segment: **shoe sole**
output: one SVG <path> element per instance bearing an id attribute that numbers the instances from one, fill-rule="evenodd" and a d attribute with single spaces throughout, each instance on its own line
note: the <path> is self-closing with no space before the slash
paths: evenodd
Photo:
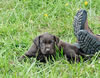
<path id="1" fill-rule="evenodd" d="M 74 29 L 74 33 L 77 38 L 77 32 L 78 34 L 79 30 L 81 30 L 85 29 L 85 25 L 84 25 L 86 21 L 87 17 L 87 12 L 84 10 L 79 10 L 74 18 L 74 24 L 73 25 Z"/>
<path id="2" fill-rule="evenodd" d="M 92 35 L 87 31 L 85 30 L 80 30 L 77 35 L 80 47 L 82 49 L 83 53 L 88 54 L 95 54 L 96 52 L 100 51 L 100 41 L 99 41 Z"/>

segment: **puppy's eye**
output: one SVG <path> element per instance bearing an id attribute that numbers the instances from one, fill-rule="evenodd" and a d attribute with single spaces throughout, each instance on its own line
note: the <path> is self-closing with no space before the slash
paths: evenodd
<path id="1" fill-rule="evenodd" d="M 49 45 L 50 44 L 54 41 L 49 41 Z"/>

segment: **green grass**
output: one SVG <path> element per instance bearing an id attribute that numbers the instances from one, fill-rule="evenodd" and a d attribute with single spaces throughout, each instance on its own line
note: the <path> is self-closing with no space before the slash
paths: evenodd
<path id="1" fill-rule="evenodd" d="M 34 38 L 42 33 L 47 32 L 48 32 L 57 36 L 62 40 L 70 43 L 74 43 L 76 40 L 76 38 L 73 33 L 73 19 L 78 9 L 82 8 L 87 10 L 88 12 L 88 19 L 90 27 L 93 31 L 96 34 L 100 34 L 100 0 L 86 0 L 88 1 L 88 5 L 86 7 L 84 4 L 84 0 L 18 0 L 0 0 L 0 78 L 87 78 L 99 78 L 100 76 L 100 61 L 99 59 L 95 60 L 96 59 L 96 55 L 93 59 L 92 57 L 92 61 L 83 62 L 71 64 L 63 57 L 59 57 L 58 59 L 53 62 L 41 63 L 39 62 L 32 58 L 30 61 L 29 59 L 25 62 L 18 62 L 18 57 L 19 57 L 25 53 L 31 45 Z M 67 6 L 65 6 L 66 3 L 70 4 Z M 44 14 L 46 14 L 49 16 L 44 16 Z"/>

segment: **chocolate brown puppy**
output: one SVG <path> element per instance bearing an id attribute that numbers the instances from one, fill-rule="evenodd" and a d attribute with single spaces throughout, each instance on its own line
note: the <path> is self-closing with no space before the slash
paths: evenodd
<path id="1" fill-rule="evenodd" d="M 43 62 L 45 61 L 45 57 L 49 58 L 47 57 L 55 55 L 56 49 L 55 50 L 55 45 L 58 45 L 59 41 L 59 40 L 60 39 L 55 36 L 48 33 L 44 33 L 44 34 L 39 36 L 35 38 L 32 45 L 29 50 L 25 53 L 26 54 L 22 56 L 19 60 L 21 60 L 25 58 L 25 56 L 30 57 L 36 57 L 38 61 L 39 59 L 42 63 Z"/>
<path id="2" fill-rule="evenodd" d="M 25 58 L 25 56 L 30 57 L 36 57 L 38 61 L 39 59 L 41 62 L 45 62 L 45 56 L 47 58 L 51 56 L 55 56 L 56 52 L 56 45 L 61 52 L 61 47 L 63 49 L 63 53 L 68 59 L 68 60 L 72 59 L 75 60 L 75 58 L 78 62 L 80 60 L 79 55 L 79 49 L 75 46 L 68 43 L 62 42 L 64 41 L 59 41 L 59 38 L 55 36 L 48 33 L 46 33 L 44 34 L 39 36 L 35 38 L 31 47 L 25 54 L 26 55 L 24 55 L 19 59 L 21 60 Z"/>

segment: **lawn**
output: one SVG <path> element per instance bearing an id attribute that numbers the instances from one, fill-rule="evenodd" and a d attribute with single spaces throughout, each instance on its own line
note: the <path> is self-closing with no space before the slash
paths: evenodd
<path id="1" fill-rule="evenodd" d="M 34 38 L 39 35 L 45 32 L 48 32 L 59 37 L 62 40 L 72 44 L 76 42 L 76 37 L 74 36 L 73 27 L 73 19 L 77 11 L 82 8 L 82 9 L 86 9 L 88 13 L 88 22 L 90 27 L 93 31 L 96 34 L 100 34 L 100 0 L 86 0 L 88 2 L 85 2 L 85 0 L 1 0 L 0 1 L 0 78 L 99 78 L 100 76 L 100 59 L 98 59 L 96 58 L 100 55 L 99 54 L 92 58 L 92 59 L 90 62 L 89 60 L 85 62 L 81 61 L 80 63 L 69 63 L 66 58 L 62 57 L 58 57 L 54 62 L 50 61 L 46 63 L 42 63 L 38 61 L 37 62 L 35 58 L 29 59 L 28 59 L 24 62 L 20 62 L 19 63 L 18 58 L 26 52 L 31 45 Z"/>

